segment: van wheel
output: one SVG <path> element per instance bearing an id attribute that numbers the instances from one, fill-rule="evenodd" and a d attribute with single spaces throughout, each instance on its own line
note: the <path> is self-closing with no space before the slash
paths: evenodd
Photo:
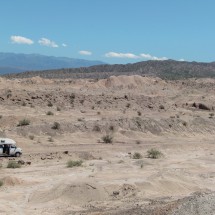
<path id="1" fill-rule="evenodd" d="M 16 154 L 15 152 L 15 157 L 20 157 L 21 155 L 21 153 L 17 152 Z"/>

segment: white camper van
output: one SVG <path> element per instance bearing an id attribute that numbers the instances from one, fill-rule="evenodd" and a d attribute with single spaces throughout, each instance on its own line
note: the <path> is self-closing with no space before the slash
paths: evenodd
<path id="1" fill-rule="evenodd" d="M 8 138 L 0 138 L 0 156 L 13 156 L 20 157 L 22 154 L 22 149 L 17 147 L 16 144 L 17 143 L 13 140 Z"/>

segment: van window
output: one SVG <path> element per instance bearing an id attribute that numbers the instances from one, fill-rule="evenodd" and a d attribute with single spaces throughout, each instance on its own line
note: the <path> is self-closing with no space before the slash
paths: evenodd
<path id="1" fill-rule="evenodd" d="M 5 143 L 5 140 L 1 140 L 1 143 Z"/>

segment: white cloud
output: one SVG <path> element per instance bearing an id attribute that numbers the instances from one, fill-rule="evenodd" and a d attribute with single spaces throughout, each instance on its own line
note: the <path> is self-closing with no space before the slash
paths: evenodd
<path id="1" fill-rule="evenodd" d="M 92 52 L 84 50 L 80 51 L 79 50 L 79 54 L 84 55 L 92 55 Z"/>
<path id="2" fill-rule="evenodd" d="M 50 40 L 46 38 L 41 38 L 38 42 L 39 44 L 45 46 L 55 48 L 59 47 L 55 42 Z"/>
<path id="3" fill-rule="evenodd" d="M 181 58 L 183 59 L 179 59 L 179 61 L 185 61 L 185 59 Z"/>
<path id="4" fill-rule="evenodd" d="M 63 47 L 67 47 L 67 44 L 63 43 L 62 44 Z"/>
<path id="5" fill-rule="evenodd" d="M 141 56 L 141 57 L 146 59 L 149 60 L 160 60 L 160 61 L 164 60 L 168 60 L 168 58 L 164 57 L 160 57 L 160 58 L 155 56 L 149 55 L 151 54 L 145 54 L 143 53 L 139 55 Z"/>
<path id="6" fill-rule="evenodd" d="M 113 52 L 109 52 L 105 54 L 105 56 L 111 58 L 111 57 L 114 58 L 127 58 L 134 59 L 143 58 L 149 60 L 168 60 L 168 58 L 164 57 L 160 57 L 160 58 L 155 56 L 149 55 L 151 54 L 147 54 L 141 53 L 143 54 L 138 55 L 131 53 L 121 53 Z"/>
<path id="7" fill-rule="evenodd" d="M 140 57 L 136 55 L 131 53 L 121 53 L 113 52 L 109 52 L 105 54 L 105 56 L 111 58 L 111 57 L 114 58 L 126 58 L 135 59 Z"/>
<path id="8" fill-rule="evenodd" d="M 13 35 L 13 36 L 10 37 L 10 38 L 13 44 L 14 43 L 21 44 L 25 44 L 30 45 L 34 43 L 34 41 L 28 38 L 20 36 Z"/>

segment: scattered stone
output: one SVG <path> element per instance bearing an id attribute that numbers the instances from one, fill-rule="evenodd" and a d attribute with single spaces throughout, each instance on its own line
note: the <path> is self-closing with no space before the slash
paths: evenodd
<path id="1" fill-rule="evenodd" d="M 118 191 L 113 191 L 113 195 L 119 195 L 120 192 Z"/>

